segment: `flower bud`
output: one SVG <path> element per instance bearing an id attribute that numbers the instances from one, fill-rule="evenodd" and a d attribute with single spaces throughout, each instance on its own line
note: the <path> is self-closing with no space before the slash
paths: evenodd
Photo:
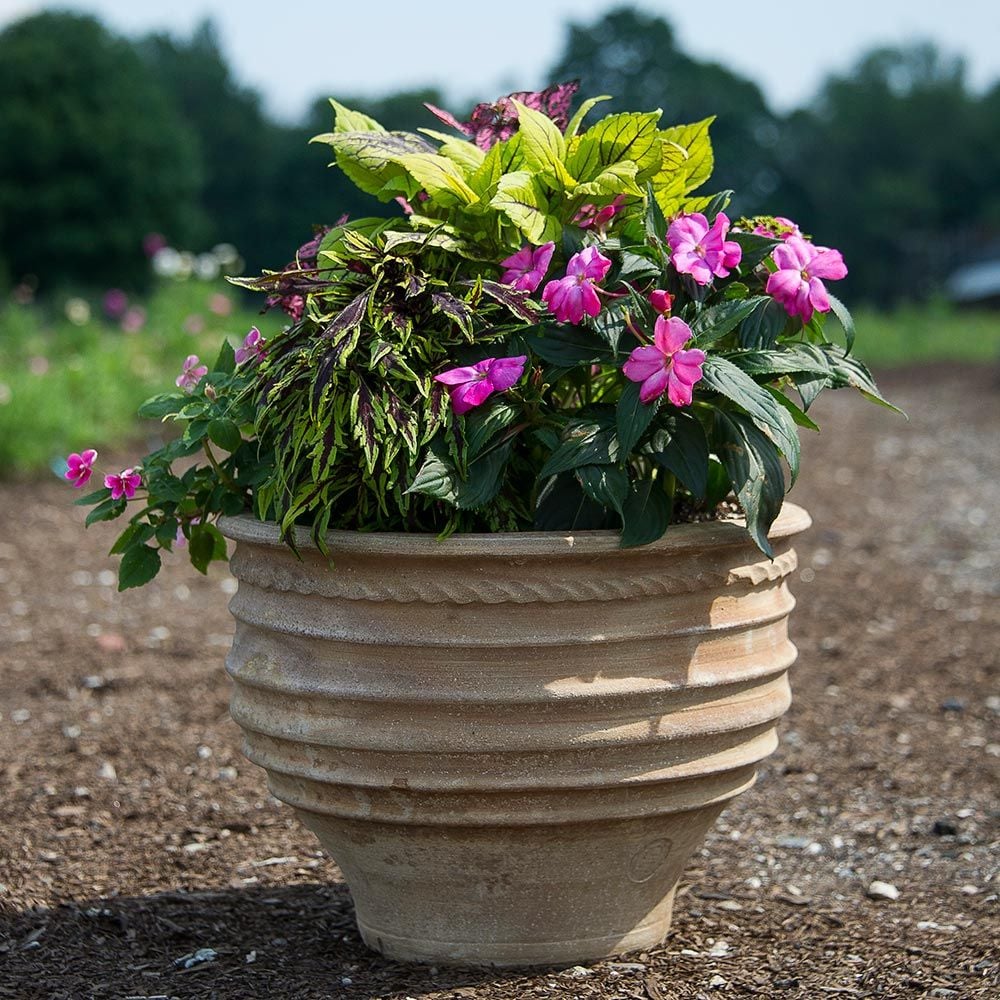
<path id="1" fill-rule="evenodd" d="M 661 314 L 667 314 L 671 311 L 673 298 L 667 291 L 660 289 L 655 289 L 649 294 L 648 298 L 650 303 L 657 312 Z"/>

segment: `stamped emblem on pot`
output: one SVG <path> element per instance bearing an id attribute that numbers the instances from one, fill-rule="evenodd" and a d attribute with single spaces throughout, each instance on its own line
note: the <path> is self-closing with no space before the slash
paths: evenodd
<path id="1" fill-rule="evenodd" d="M 666 865 L 672 851 L 673 846 L 672 839 L 665 837 L 657 837 L 640 846 L 632 856 L 629 862 L 627 871 L 630 881 L 637 883 L 643 883 L 649 880 L 661 869 Z"/>

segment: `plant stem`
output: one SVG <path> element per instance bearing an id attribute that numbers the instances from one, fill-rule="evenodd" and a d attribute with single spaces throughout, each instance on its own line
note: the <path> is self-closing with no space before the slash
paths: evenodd
<path id="1" fill-rule="evenodd" d="M 209 443 L 207 439 L 203 437 L 202 442 L 205 453 L 209 461 L 220 480 L 229 490 L 235 493 L 239 493 L 243 492 L 227 472 L 223 469 L 212 451 Z"/>

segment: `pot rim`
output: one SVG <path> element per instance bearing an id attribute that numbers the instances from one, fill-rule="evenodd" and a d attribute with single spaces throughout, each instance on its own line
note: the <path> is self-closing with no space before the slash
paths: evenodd
<path id="1" fill-rule="evenodd" d="M 619 546 L 619 532 L 611 529 L 574 532 L 539 532 L 456 533 L 442 540 L 434 533 L 362 532 L 337 529 L 328 532 L 326 538 L 330 552 L 382 555 L 511 557 L 530 556 L 585 555 L 614 552 L 622 556 L 696 548 L 754 545 L 745 530 L 745 518 L 730 519 L 672 525 L 662 538 L 646 545 L 624 549 Z M 260 521 L 250 513 L 219 519 L 219 528 L 226 537 L 239 543 L 284 548 L 277 523 Z M 774 540 L 797 534 L 809 528 L 813 521 L 807 511 L 797 504 L 785 502 L 767 537 Z M 308 529 L 301 526 L 295 530 L 296 546 L 316 550 Z"/>

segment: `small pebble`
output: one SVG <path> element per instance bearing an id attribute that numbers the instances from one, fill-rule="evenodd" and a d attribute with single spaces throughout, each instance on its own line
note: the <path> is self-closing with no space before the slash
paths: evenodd
<path id="1" fill-rule="evenodd" d="M 965 895 L 974 895 L 978 894 L 980 890 L 977 886 L 971 884 L 967 884 L 960 887 L 960 892 Z"/>
<path id="2" fill-rule="evenodd" d="M 564 974 L 574 979 L 581 979 L 586 978 L 592 975 L 592 970 L 586 968 L 578 965 L 573 967 Z"/>
<path id="3" fill-rule="evenodd" d="M 783 848 L 802 849 L 808 849 L 812 843 L 811 838 L 804 836 L 792 836 L 786 835 L 777 837 L 776 845 Z"/>
<path id="4" fill-rule="evenodd" d="M 708 984 L 710 988 L 720 988 L 727 985 L 727 980 L 720 975 L 716 974 L 710 979 Z"/>
<path id="5" fill-rule="evenodd" d="M 891 883 L 875 880 L 868 885 L 867 894 L 869 898 L 893 901 L 897 900 L 900 895 L 898 888 Z"/>
<path id="6" fill-rule="evenodd" d="M 708 955 L 711 957 L 727 957 L 731 952 L 731 948 L 728 942 L 720 939 L 714 943 L 708 951 Z"/>
<path id="7" fill-rule="evenodd" d="M 116 770 L 113 764 L 109 761 L 105 761 L 101 765 L 98 771 L 98 778 L 112 782 L 116 782 L 118 778 Z"/>
<path id="8" fill-rule="evenodd" d="M 941 702 L 940 707 L 943 711 L 960 713 L 965 710 L 965 703 L 962 699 L 951 697 Z"/>

